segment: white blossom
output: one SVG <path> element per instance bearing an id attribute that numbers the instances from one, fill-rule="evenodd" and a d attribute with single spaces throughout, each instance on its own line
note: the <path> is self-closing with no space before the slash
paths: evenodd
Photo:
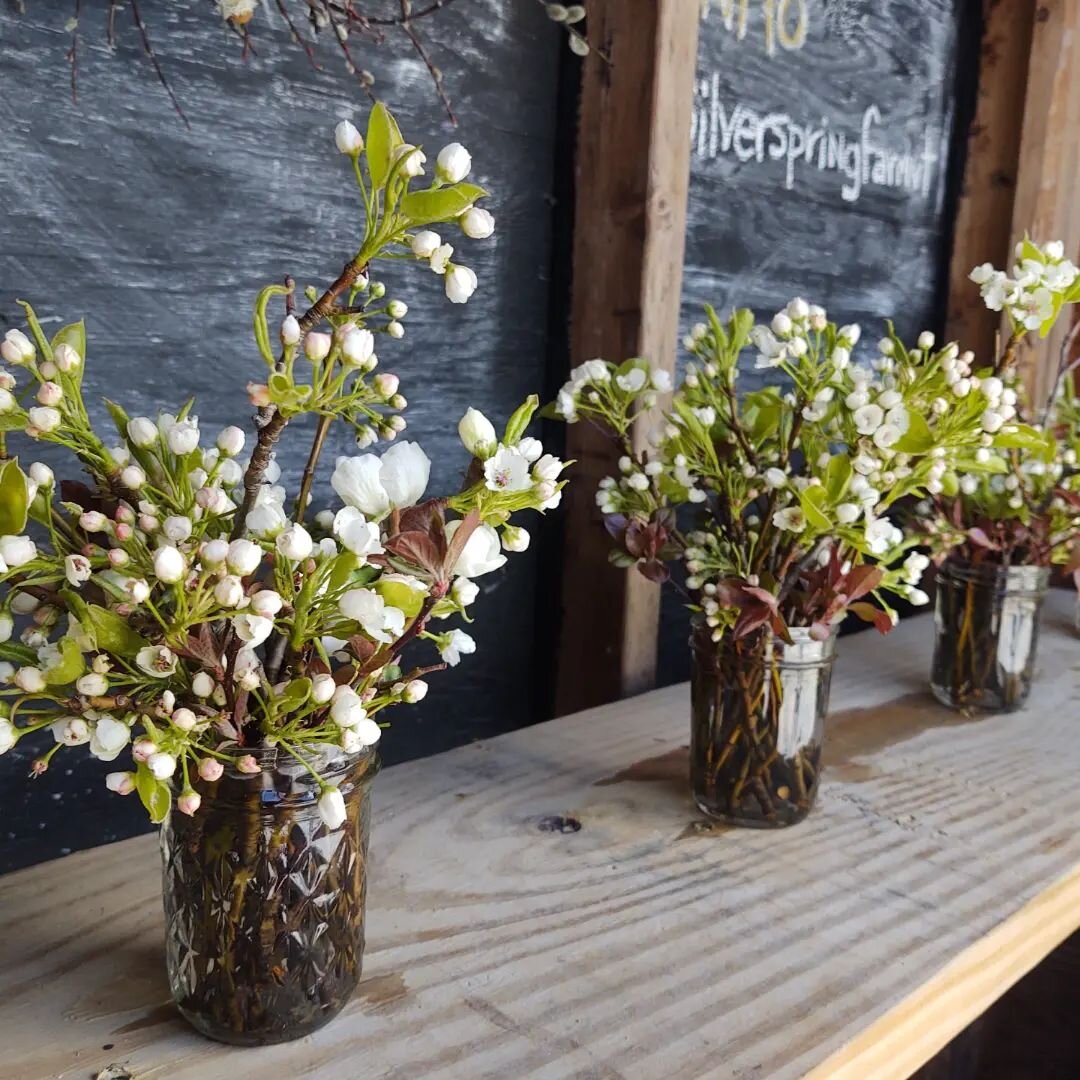
<path id="1" fill-rule="evenodd" d="M 442 242 L 439 234 L 430 230 L 421 230 L 412 237 L 410 244 L 413 254 L 419 258 L 430 259 L 441 246 Z"/>
<path id="2" fill-rule="evenodd" d="M 444 662 L 453 667 L 459 663 L 462 656 L 471 654 L 476 651 L 476 643 L 472 637 L 460 629 L 453 629 L 443 640 L 439 648 L 440 655 Z"/>
<path id="3" fill-rule="evenodd" d="M 143 672 L 156 678 L 168 678 L 174 673 L 177 665 L 177 656 L 165 645 L 151 645 L 141 648 L 135 655 L 136 664 Z"/>
<path id="4" fill-rule="evenodd" d="M 478 283 L 477 276 L 471 268 L 457 264 L 452 264 L 448 268 L 444 278 L 444 287 L 447 298 L 453 303 L 461 304 L 466 303 L 476 290 Z"/>
<path id="5" fill-rule="evenodd" d="M 364 147 L 364 141 L 360 133 L 354 124 L 346 119 L 339 122 L 335 128 L 335 143 L 338 150 L 343 154 L 354 156 L 360 153 Z"/>
<path id="6" fill-rule="evenodd" d="M 413 505 L 420 499 L 427 485 L 431 461 L 416 443 L 402 442 L 391 447 L 381 458 L 371 455 L 339 458 L 331 480 L 332 487 L 345 503 L 361 511 L 366 517 L 378 520 L 385 516 L 392 507 L 402 508 Z"/>
<path id="7" fill-rule="evenodd" d="M 69 583 L 78 588 L 90 578 L 92 571 L 90 561 L 84 556 L 80 554 L 70 554 L 64 559 L 65 575 Z"/>
<path id="8" fill-rule="evenodd" d="M 35 544 L 28 536 L 5 535 L 0 537 L 0 558 L 10 568 L 16 568 L 26 564 L 37 557 L 37 549 Z"/>
<path id="9" fill-rule="evenodd" d="M 312 552 L 314 545 L 312 537 L 300 523 L 293 523 L 276 537 L 275 542 L 276 549 L 283 557 L 292 561 L 299 561 L 307 558 Z"/>
<path id="10" fill-rule="evenodd" d="M 444 183 L 455 184 L 461 181 L 469 174 L 471 167 L 471 156 L 467 149 L 459 143 L 455 142 L 442 148 L 438 155 L 436 163 L 436 174 Z"/>
<path id="11" fill-rule="evenodd" d="M 472 579 L 501 568 L 506 562 L 506 557 L 502 552 L 498 533 L 491 525 L 481 524 L 469 536 L 453 569 L 453 574 L 459 577 Z M 446 524 L 446 537 L 451 541 L 462 523 L 456 520 Z"/>
<path id="12" fill-rule="evenodd" d="M 263 555 L 262 549 L 256 544 L 243 538 L 239 538 L 229 543 L 226 563 L 230 570 L 242 577 L 253 573 L 261 563 Z"/>
<path id="13" fill-rule="evenodd" d="M 89 752 L 100 761 L 113 761 L 130 740 L 130 730 L 127 725 L 108 714 L 96 714 L 89 746 Z"/>
<path id="14" fill-rule="evenodd" d="M 386 604 L 384 598 L 372 589 L 360 588 L 350 590 L 344 593 L 339 602 L 340 610 L 345 617 L 358 623 L 366 635 L 376 642 L 388 643 L 397 639 L 404 632 L 405 618 L 404 612 L 397 608 Z"/>
<path id="15" fill-rule="evenodd" d="M 510 493 L 527 490 L 533 486 L 530 462 L 517 448 L 500 445 L 495 454 L 484 463 L 485 485 L 489 490 Z"/>
<path id="16" fill-rule="evenodd" d="M 333 518 L 332 531 L 345 548 L 360 558 L 383 553 L 379 524 L 367 520 L 361 511 L 352 506 L 345 506 Z"/>
<path id="17" fill-rule="evenodd" d="M 344 798 L 340 790 L 332 785 L 323 789 L 317 804 L 320 816 L 329 830 L 337 830 L 345 821 L 347 816 Z"/>
<path id="18" fill-rule="evenodd" d="M 494 453 L 498 442 L 497 434 L 493 425 L 482 412 L 470 406 L 459 422 L 458 431 L 462 443 L 472 456 L 485 460 Z"/>
<path id="19" fill-rule="evenodd" d="M 155 576 L 162 582 L 166 584 L 174 584 L 182 580 L 186 572 L 187 568 L 184 557 L 176 547 L 166 545 L 160 548 L 154 553 L 153 562 Z"/>
<path id="20" fill-rule="evenodd" d="M 256 648 L 266 640 L 273 630 L 273 619 L 254 614 L 249 614 L 245 613 L 234 616 L 232 620 L 232 626 L 239 639 L 247 643 L 250 648 Z"/>
<path id="21" fill-rule="evenodd" d="M 458 221 L 463 233 L 471 239 L 481 240 L 489 237 L 495 232 L 495 221 L 493 215 L 485 209 L 472 207 L 459 217 Z"/>

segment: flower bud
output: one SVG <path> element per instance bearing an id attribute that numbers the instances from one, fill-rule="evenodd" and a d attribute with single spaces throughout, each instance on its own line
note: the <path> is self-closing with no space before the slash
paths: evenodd
<path id="1" fill-rule="evenodd" d="M 334 696 L 337 687 L 332 675 L 323 673 L 313 676 L 312 683 L 311 700 L 318 704 L 324 704 L 330 701 Z"/>
<path id="2" fill-rule="evenodd" d="M 469 238 L 479 240 L 489 238 L 495 232 L 495 223 L 493 215 L 483 208 L 471 207 L 460 216 L 458 221 L 463 233 Z"/>
<path id="3" fill-rule="evenodd" d="M 63 390 L 57 383 L 48 381 L 41 384 L 37 392 L 36 397 L 40 404 L 46 406 L 54 406 L 59 404 L 63 398 Z"/>
<path id="4" fill-rule="evenodd" d="M 31 479 L 41 488 L 49 488 L 53 486 L 55 481 L 54 473 L 50 467 L 41 462 L 33 462 L 29 468 L 29 474 Z"/>
<path id="5" fill-rule="evenodd" d="M 330 335 L 319 332 L 312 332 L 305 335 L 303 349 L 308 360 L 315 362 L 325 359 L 329 353 L 332 346 L 332 339 Z"/>
<path id="6" fill-rule="evenodd" d="M 463 145 L 455 142 L 444 147 L 438 155 L 436 165 L 436 174 L 443 182 L 453 184 L 460 182 L 469 174 L 471 167 L 471 155 Z"/>
<path id="7" fill-rule="evenodd" d="M 223 539 L 216 539 L 204 543 L 200 549 L 200 560 L 205 567 L 211 567 L 219 565 L 225 561 L 229 553 L 229 542 Z"/>
<path id="8" fill-rule="evenodd" d="M 314 546 L 312 538 L 305 528 L 299 524 L 292 524 L 276 537 L 275 544 L 278 552 L 287 559 L 297 561 L 307 558 L 311 553 Z"/>
<path id="9" fill-rule="evenodd" d="M 17 402 L 15 397 L 8 388 L 0 388 L 0 413 L 7 413 L 13 411 L 17 406 Z"/>
<path id="10" fill-rule="evenodd" d="M 216 441 L 216 445 L 223 455 L 230 458 L 237 456 L 243 450 L 245 443 L 245 432 L 237 426 L 231 425 L 223 429 L 219 434 Z"/>
<path id="11" fill-rule="evenodd" d="M 129 579 L 126 585 L 126 590 L 132 601 L 137 604 L 141 604 L 149 598 L 150 592 L 149 584 L 144 579 Z"/>
<path id="12" fill-rule="evenodd" d="M 132 746 L 132 757 L 137 762 L 146 763 L 153 754 L 157 752 L 157 746 L 150 738 L 142 737 L 135 740 Z"/>
<path id="13" fill-rule="evenodd" d="M 193 816 L 198 810 L 201 804 L 201 796 L 195 791 L 191 789 L 185 789 L 177 799 L 177 809 L 181 812 L 189 816 Z"/>
<path id="14" fill-rule="evenodd" d="M 73 347 L 65 343 L 61 343 L 54 351 L 53 355 L 54 363 L 60 372 L 69 373 L 78 369 L 82 362 L 80 355 Z"/>
<path id="15" fill-rule="evenodd" d="M 335 144 L 341 153 L 353 156 L 359 154 L 364 149 L 364 140 L 355 125 L 350 120 L 342 120 L 335 126 Z"/>
<path id="16" fill-rule="evenodd" d="M 408 311 L 408 306 L 405 302 L 398 300 L 392 300 L 387 305 L 387 313 L 394 319 L 401 319 L 405 317 Z"/>
<path id="17" fill-rule="evenodd" d="M 230 542 L 226 559 L 229 569 L 242 577 L 252 573 L 257 569 L 262 559 L 263 553 L 261 548 L 251 541 L 241 538 Z"/>
<path id="18" fill-rule="evenodd" d="M 367 362 L 374 352 L 374 335 L 367 329 L 354 329 L 350 330 L 343 336 L 341 344 L 341 353 L 344 361 L 353 366 L 362 366 Z"/>
<path id="19" fill-rule="evenodd" d="M 476 273 L 469 268 L 459 265 L 450 265 L 444 277 L 444 287 L 447 298 L 453 303 L 461 304 L 466 303 L 476 290 L 478 283 Z"/>
<path id="20" fill-rule="evenodd" d="M 28 416 L 30 421 L 28 434 L 49 433 L 58 429 L 64 421 L 61 414 L 56 408 L 40 406 L 28 409 Z"/>
<path id="21" fill-rule="evenodd" d="M 107 693 L 109 686 L 108 681 L 103 674 L 95 673 L 89 673 L 79 678 L 76 682 L 76 689 L 82 695 L 88 697 L 100 697 Z"/>
<path id="22" fill-rule="evenodd" d="M 135 774 L 128 771 L 109 772 L 105 779 L 107 789 L 119 795 L 129 795 L 135 790 Z"/>
<path id="23" fill-rule="evenodd" d="M 130 420 L 127 426 L 127 435 L 130 442 L 138 448 L 149 448 L 157 442 L 159 435 L 158 425 L 147 417 L 140 416 Z"/>
<path id="24" fill-rule="evenodd" d="M 386 326 L 386 331 L 389 336 L 395 339 L 399 339 L 403 337 L 405 333 L 405 329 L 402 323 L 392 319 Z"/>
<path id="25" fill-rule="evenodd" d="M 278 614 L 284 605 L 282 597 L 275 590 L 265 589 L 255 594 L 251 599 L 251 609 L 254 614 L 267 618 L 271 618 Z"/>
<path id="26" fill-rule="evenodd" d="M 932 348 L 935 342 L 935 337 L 933 333 L 929 331 L 924 331 L 919 334 L 917 341 L 918 347 L 924 350 L 928 350 Z"/>
<path id="27" fill-rule="evenodd" d="M 14 621 L 11 615 L 6 611 L 0 611 L 0 643 L 9 641 L 12 636 L 14 628 Z"/>
<path id="28" fill-rule="evenodd" d="M 485 460 L 495 453 L 497 445 L 497 436 L 494 426 L 480 411 L 470 407 L 459 422 L 458 429 L 459 435 L 464 446 L 474 457 Z"/>
<path id="29" fill-rule="evenodd" d="M 400 175 L 409 178 L 420 176 L 424 171 L 423 166 L 427 159 L 424 153 L 411 144 L 404 143 L 395 148 L 391 165 L 396 166 L 400 162 Z"/>
<path id="30" fill-rule="evenodd" d="M 527 530 L 518 526 L 508 525 L 503 528 L 501 538 L 502 546 L 506 551 L 518 553 L 526 551 L 529 546 L 531 537 Z"/>
<path id="31" fill-rule="evenodd" d="M 415 256 L 422 259 L 429 259 L 442 245 L 441 237 L 432 230 L 422 230 L 413 236 L 410 242 L 411 249 Z"/>
<path id="32" fill-rule="evenodd" d="M 165 780 L 171 777 L 176 772 L 177 762 L 174 756 L 168 753 L 160 751 L 156 751 L 149 756 L 146 763 L 151 773 L 156 779 Z"/>
<path id="33" fill-rule="evenodd" d="M 177 456 L 184 456 L 191 453 L 199 446 L 199 432 L 198 423 L 195 418 L 189 417 L 183 420 L 178 420 L 168 428 L 166 439 L 170 451 Z"/>
<path id="34" fill-rule="evenodd" d="M 27 693 L 36 693 L 45 689 L 46 683 L 43 672 L 38 667 L 26 666 L 16 670 L 13 681 L 20 689 Z"/>
<path id="35" fill-rule="evenodd" d="M 239 578 L 234 576 L 227 576 L 216 584 L 214 590 L 214 597 L 218 604 L 227 608 L 236 608 L 243 602 L 244 592 L 242 584 Z"/>
<path id="36" fill-rule="evenodd" d="M 119 548 L 109 549 L 107 555 L 108 561 L 113 568 L 121 568 L 130 562 L 130 557 L 127 552 Z M 130 526 L 123 525 L 119 525 L 116 529 L 118 539 L 123 539 L 121 536 L 121 530 L 125 530 L 130 533 L 132 531 Z"/>
<path id="37" fill-rule="evenodd" d="M 406 685 L 402 694 L 402 698 L 404 702 L 412 704 L 422 701 L 427 694 L 428 690 L 428 684 L 422 680 L 418 679 L 414 679 Z"/>
<path id="38" fill-rule="evenodd" d="M 220 779 L 224 772 L 224 765 L 219 761 L 208 757 L 200 760 L 198 767 L 198 774 L 205 781 L 210 782 L 214 782 Z"/>
<path id="39" fill-rule="evenodd" d="M 192 690 L 195 695 L 201 698 L 208 698 L 213 692 L 215 684 L 213 678 L 207 672 L 201 671 L 195 674 L 192 679 Z"/>
<path id="40" fill-rule="evenodd" d="M 197 726 L 198 718 L 192 710 L 186 707 L 180 707 L 173 711 L 171 717 L 171 722 L 180 730 L 186 732 L 193 730 Z"/>
<path id="41" fill-rule="evenodd" d="M 294 315 L 288 314 L 282 322 L 280 329 L 280 337 L 283 344 L 289 346 L 294 346 L 299 343 L 301 335 L 301 330 L 299 322 Z"/>
<path id="42" fill-rule="evenodd" d="M 317 803 L 319 813 L 328 829 L 335 830 L 343 824 L 347 816 L 343 795 L 337 787 L 325 787 Z"/>
<path id="43" fill-rule="evenodd" d="M 237 760 L 236 765 L 237 770 L 243 774 L 252 775 L 259 773 L 261 768 L 253 755 L 247 754 L 242 756 Z"/>
<path id="44" fill-rule="evenodd" d="M 145 484 L 147 479 L 146 474 L 140 466 L 132 464 L 124 467 L 120 475 L 120 479 L 122 486 L 130 491 L 137 491 Z"/>
<path id="45" fill-rule="evenodd" d="M 17 329 L 11 329 L 6 332 L 3 342 L 0 346 L 0 353 L 5 361 L 15 366 L 19 366 L 30 363 L 35 358 L 35 349 L 33 344 L 23 332 Z"/>
<path id="46" fill-rule="evenodd" d="M 104 514 L 98 511 L 87 511 L 79 516 L 79 524 L 82 529 L 90 534 L 105 531 L 108 521 Z"/>
<path id="47" fill-rule="evenodd" d="M 190 537 L 192 532 L 192 523 L 190 518 L 182 515 L 173 515 L 166 518 L 163 524 L 164 535 L 174 544 L 182 543 Z"/>
<path id="48" fill-rule="evenodd" d="M 384 399 L 388 399 L 394 396 L 397 392 L 400 382 L 399 377 L 393 373 L 385 372 L 381 372 L 373 378 L 373 386 L 376 392 Z"/>
<path id="49" fill-rule="evenodd" d="M 165 584 L 174 584 L 182 580 L 187 568 L 183 555 L 174 547 L 168 545 L 158 549 L 154 554 L 153 564 L 156 577 Z"/>
<path id="50" fill-rule="evenodd" d="M 249 401 L 252 405 L 258 408 L 266 407 L 271 404 L 271 398 L 269 387 L 265 384 L 249 382 L 246 387 Z"/>

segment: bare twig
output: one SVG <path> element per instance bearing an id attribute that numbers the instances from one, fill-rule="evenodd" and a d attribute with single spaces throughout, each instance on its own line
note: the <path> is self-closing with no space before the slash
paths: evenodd
<path id="1" fill-rule="evenodd" d="M 66 55 L 70 66 L 71 94 L 73 104 L 77 104 L 78 99 L 77 90 L 78 53 L 78 36 L 81 0 L 75 0 L 72 24 L 72 40 L 71 45 Z"/>
<path id="2" fill-rule="evenodd" d="M 142 39 L 144 50 L 154 66 L 158 79 L 167 93 L 178 115 L 189 130 L 191 126 L 174 92 L 165 75 L 151 44 L 147 28 L 140 11 L 138 0 L 131 0 L 131 7 L 133 19 L 140 33 Z"/>
<path id="3" fill-rule="evenodd" d="M 437 93 L 451 123 L 456 126 L 457 120 L 446 92 L 442 72 L 433 62 L 426 48 L 412 26 L 412 0 L 399 0 L 402 14 L 400 24 L 402 30 L 412 44 L 415 50 L 425 64 L 433 80 Z"/>
<path id="4" fill-rule="evenodd" d="M 303 49 L 308 58 L 309 62 L 314 70 L 321 70 L 320 65 L 316 62 L 314 51 L 310 43 L 300 34 L 289 13 L 284 0 L 276 0 L 276 5 L 280 14 L 288 26 L 292 40 Z"/>
<path id="5" fill-rule="evenodd" d="M 410 12 L 407 16 L 376 18 L 368 18 L 367 23 L 372 26 L 398 26 L 410 21 L 414 21 L 430 15 L 450 5 L 455 0 L 436 0 L 422 9 Z"/>
<path id="6" fill-rule="evenodd" d="M 310 451 L 303 473 L 294 511 L 294 520 L 298 523 L 302 522 L 304 517 L 316 468 L 324 446 L 326 437 L 333 419 L 332 415 L 320 415 Z"/>
<path id="7" fill-rule="evenodd" d="M 106 41 L 109 48 L 114 50 L 116 45 L 115 28 L 115 20 L 117 11 L 120 9 L 120 0 L 109 0 L 107 19 Z"/>

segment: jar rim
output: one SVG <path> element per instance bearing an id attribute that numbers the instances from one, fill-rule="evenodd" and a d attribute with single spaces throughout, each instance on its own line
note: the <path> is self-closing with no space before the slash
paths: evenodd
<path id="1" fill-rule="evenodd" d="M 965 584 L 978 584 L 990 586 L 1013 595 L 1043 595 L 1049 587 L 1050 567 L 1036 564 L 1005 564 L 997 562 L 976 561 L 950 556 L 942 565 L 939 571 L 939 578 L 944 581 L 950 580 Z"/>

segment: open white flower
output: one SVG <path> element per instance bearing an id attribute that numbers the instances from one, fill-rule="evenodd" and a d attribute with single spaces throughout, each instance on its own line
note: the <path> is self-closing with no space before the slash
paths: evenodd
<path id="1" fill-rule="evenodd" d="M 379 527 L 377 523 L 366 519 L 363 513 L 354 506 L 345 506 L 334 515 L 332 531 L 346 549 L 361 558 L 383 552 Z"/>
<path id="2" fill-rule="evenodd" d="M 136 665 L 145 673 L 156 678 L 167 678 L 175 672 L 177 664 L 177 656 L 166 645 L 146 646 L 137 651 L 135 659 Z"/>
<path id="3" fill-rule="evenodd" d="M 130 730 L 127 725 L 108 714 L 96 714 L 90 741 L 89 750 L 93 756 L 102 761 L 113 761 L 130 740 Z"/>
<path id="4" fill-rule="evenodd" d="M 470 535 L 453 569 L 453 575 L 471 579 L 501 568 L 507 560 L 501 549 L 501 545 L 498 533 L 492 526 L 481 524 Z M 451 540 L 462 523 L 456 520 L 446 524 L 447 539 Z"/>
<path id="5" fill-rule="evenodd" d="M 235 615 L 232 620 L 233 627 L 238 637 L 252 648 L 256 648 L 266 640 L 274 629 L 273 619 L 255 614 L 244 614 Z"/>
<path id="6" fill-rule="evenodd" d="M 884 421 L 885 415 L 884 410 L 877 403 L 870 403 L 857 408 L 854 412 L 852 418 L 858 433 L 864 435 L 873 435 Z"/>
<path id="7" fill-rule="evenodd" d="M 484 463 L 485 486 L 490 490 L 509 493 L 527 490 L 533 486 L 530 462 L 517 448 L 500 445 L 495 454 Z"/>
<path id="8" fill-rule="evenodd" d="M 462 656 L 474 653 L 476 649 L 476 643 L 472 637 L 460 629 L 454 629 L 443 638 L 439 647 L 440 654 L 444 662 L 453 667 L 459 663 Z"/>
<path id="9" fill-rule="evenodd" d="M 799 506 L 793 506 L 776 511 L 772 517 L 772 522 L 778 529 L 799 533 L 805 530 L 807 522 L 805 514 Z"/>
<path id="10" fill-rule="evenodd" d="M 350 687 L 344 686 L 337 689 L 330 710 L 330 718 L 340 728 L 352 728 L 359 724 L 368 717 L 360 697 Z"/>
<path id="11" fill-rule="evenodd" d="M 387 605 L 383 597 L 373 590 L 364 588 L 348 590 L 339 601 L 340 610 L 345 617 L 359 623 L 364 633 L 374 641 L 388 643 L 398 638 L 404 632 L 405 614 L 400 609 Z"/>
<path id="12" fill-rule="evenodd" d="M 91 563 L 85 556 L 78 554 L 71 554 L 65 557 L 65 575 L 70 584 L 78 588 L 91 577 Z"/>
<path id="13" fill-rule="evenodd" d="M 903 533 L 887 518 L 878 518 L 868 522 L 865 531 L 865 540 L 870 553 L 874 555 L 883 555 L 903 540 Z"/>
<path id="14" fill-rule="evenodd" d="M 33 560 L 37 555 L 37 547 L 28 536 L 0 535 L 0 559 L 10 568 L 20 567 Z"/>
<path id="15" fill-rule="evenodd" d="M 381 458 L 371 454 L 339 458 L 330 484 L 346 504 L 360 510 L 367 518 L 379 520 L 393 508 L 401 508 L 413 505 L 421 498 L 428 483 L 431 462 L 418 444 L 408 442 L 394 444 Z"/>

